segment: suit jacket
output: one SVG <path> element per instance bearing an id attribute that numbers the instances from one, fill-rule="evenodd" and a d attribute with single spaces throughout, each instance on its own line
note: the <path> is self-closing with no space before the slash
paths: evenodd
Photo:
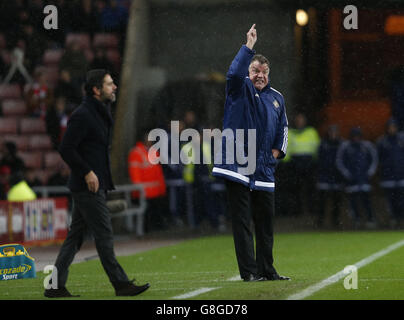
<path id="1" fill-rule="evenodd" d="M 93 97 L 87 96 L 83 100 L 82 104 L 74 111 L 69 120 L 68 125 L 60 146 L 59 151 L 64 161 L 69 165 L 71 172 L 68 183 L 69 189 L 74 192 L 87 190 L 88 188 L 84 178 L 92 169 L 99 179 L 99 188 L 105 190 L 110 190 L 114 189 L 110 167 L 110 157 L 109 153 L 113 122 L 109 107 Z"/>

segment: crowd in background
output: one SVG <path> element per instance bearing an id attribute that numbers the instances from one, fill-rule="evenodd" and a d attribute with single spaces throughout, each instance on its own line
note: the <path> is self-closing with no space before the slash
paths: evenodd
<path id="1" fill-rule="evenodd" d="M 16 85 L 21 88 L 22 96 L 17 98 L 23 100 L 26 110 L 23 117 L 38 118 L 46 122 L 46 132 L 50 137 L 53 149 L 57 150 L 64 133 L 70 115 L 81 102 L 83 95 L 83 84 L 87 70 L 99 68 L 105 68 L 115 75 L 119 74 L 121 66 L 108 59 L 105 48 L 91 46 L 95 35 L 101 33 L 110 33 L 118 36 L 117 48 L 121 56 L 123 51 L 130 1 L 126 0 L 48 0 L 18 0 L 14 1 L 1 1 L 0 8 L 0 81 L 8 85 Z M 27 183 L 26 188 L 45 185 L 66 185 L 69 173 L 68 166 L 62 165 L 44 182 L 33 169 L 26 166 L 19 154 L 18 145 L 12 141 L 3 141 L 0 152 L 1 166 L 0 199 L 6 200 L 11 188 L 22 181 Z M 58 30 L 48 30 L 44 28 L 43 21 L 45 17 L 44 8 L 48 4 L 55 5 L 58 10 Z M 52 69 L 57 71 L 56 77 L 49 72 L 49 68 L 45 64 L 45 54 L 53 50 L 62 52 Z M 68 34 L 87 34 L 89 46 L 85 47 L 83 43 L 77 39 L 67 42 Z M 13 68 L 19 64 L 18 57 L 21 57 L 21 67 Z M 0 118 L 2 115 L 2 101 L 0 101 Z"/>

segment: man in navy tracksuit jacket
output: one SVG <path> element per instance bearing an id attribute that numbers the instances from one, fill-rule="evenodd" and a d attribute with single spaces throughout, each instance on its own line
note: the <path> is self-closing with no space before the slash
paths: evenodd
<path id="1" fill-rule="evenodd" d="M 238 160 L 234 153 L 226 149 L 226 143 L 222 143 L 222 163 L 215 162 L 212 175 L 226 179 L 226 186 L 229 210 L 232 217 L 232 225 L 236 254 L 241 278 L 247 281 L 280 280 L 288 280 L 290 278 L 278 275 L 273 265 L 273 227 L 274 205 L 274 190 L 275 186 L 274 173 L 277 160 L 286 156 L 288 124 L 283 96 L 269 85 L 269 62 L 264 56 L 258 55 L 252 50 L 257 38 L 255 23 L 248 32 L 246 45 L 242 46 L 232 63 L 227 74 L 226 99 L 224 117 L 224 130 L 228 129 L 233 131 L 236 137 L 236 130 L 242 129 L 246 138 L 248 130 L 255 130 L 256 141 L 244 140 L 244 155 L 251 161 L 248 146 L 256 142 L 256 152 L 253 158 L 255 170 L 246 170 L 246 164 Z M 255 225 L 256 243 L 256 259 L 254 253 L 254 241 L 251 226 L 251 217 Z"/>
<path id="2" fill-rule="evenodd" d="M 391 118 L 386 125 L 386 134 L 377 140 L 377 144 L 380 163 L 380 185 L 383 189 L 388 202 L 392 227 L 399 225 L 400 219 L 404 218 L 404 146 L 404 132 L 399 132 L 398 122 Z"/>
<path id="3" fill-rule="evenodd" d="M 350 133 L 350 140 L 342 143 L 337 153 L 337 157 L 336 161 L 337 167 L 345 179 L 345 189 L 350 199 L 351 211 L 355 227 L 359 226 L 360 219 L 359 208 L 359 202 L 361 202 L 366 212 L 367 218 L 367 227 L 375 227 L 375 223 L 372 210 L 370 196 L 371 187 L 370 178 L 375 174 L 378 164 L 378 158 L 377 151 L 373 144 L 369 141 L 362 140 L 362 133 L 360 128 L 353 128 Z"/>

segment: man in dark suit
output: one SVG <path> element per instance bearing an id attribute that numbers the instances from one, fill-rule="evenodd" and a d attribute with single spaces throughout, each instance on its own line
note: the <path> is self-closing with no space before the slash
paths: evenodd
<path id="1" fill-rule="evenodd" d="M 55 263 L 57 274 L 57 289 L 52 282 L 51 289 L 46 289 L 44 295 L 51 298 L 56 297 L 72 297 L 65 286 L 67 280 L 69 267 L 82 244 L 85 231 L 89 229 L 94 237 L 97 251 L 105 271 L 115 290 L 116 296 L 134 296 L 146 290 L 150 284 L 136 286 L 127 276 L 115 257 L 113 246 L 113 233 L 108 209 L 106 205 L 106 199 L 107 191 L 114 189 L 110 168 L 110 158 L 109 154 L 110 140 L 113 121 L 110 110 L 110 104 L 116 100 L 115 94 L 117 87 L 107 70 L 97 69 L 88 72 L 85 87 L 86 95 L 82 103 L 71 116 L 64 136 L 59 149 L 61 156 L 71 169 L 68 186 L 72 193 L 73 205 L 72 220 L 67 237 L 61 248 Z"/>

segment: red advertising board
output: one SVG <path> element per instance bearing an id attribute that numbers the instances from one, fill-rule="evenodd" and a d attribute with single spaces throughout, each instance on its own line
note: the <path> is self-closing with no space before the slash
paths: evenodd
<path id="1" fill-rule="evenodd" d="M 54 198 L 50 199 L 42 199 L 24 202 L 14 202 L 0 201 L 0 244 L 16 242 L 31 245 L 59 241 L 64 240 L 67 234 L 67 209 L 68 205 L 67 198 Z"/>

